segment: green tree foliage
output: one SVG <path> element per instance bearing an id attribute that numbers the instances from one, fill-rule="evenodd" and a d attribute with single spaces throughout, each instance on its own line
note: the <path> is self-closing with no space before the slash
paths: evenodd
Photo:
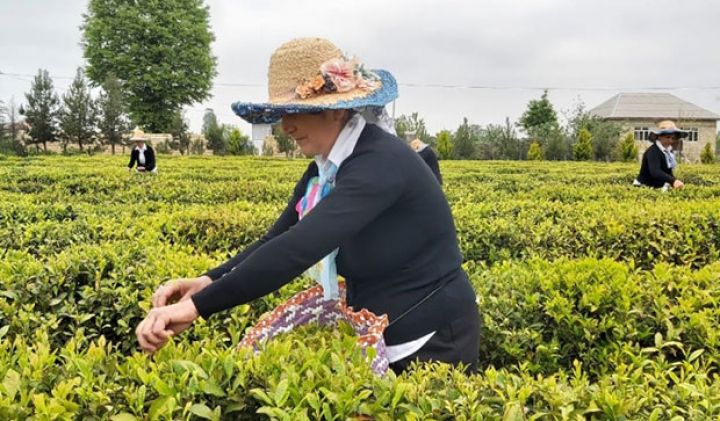
<path id="1" fill-rule="evenodd" d="M 616 146 L 616 151 L 615 156 L 616 160 L 624 162 L 633 162 L 637 160 L 638 153 L 638 149 L 634 139 L 634 133 L 627 133 L 623 138 Z"/>
<path id="2" fill-rule="evenodd" d="M 545 158 L 549 160 L 567 160 L 571 158 L 571 152 L 562 130 L 558 124 L 552 122 L 529 128 L 531 129 L 528 132 L 531 138 L 539 142 L 544 147 L 545 153 Z"/>
<path id="3" fill-rule="evenodd" d="M 453 157 L 456 159 L 474 159 L 476 156 L 476 147 L 477 137 L 474 131 L 470 126 L 467 118 L 463 118 L 463 122 L 457 129 L 453 138 Z"/>
<path id="4" fill-rule="evenodd" d="M 59 103 L 59 99 L 54 90 L 52 81 L 47 70 L 39 69 L 31 84 L 30 92 L 25 94 L 27 105 L 24 109 L 24 113 L 27 123 L 30 127 L 29 135 L 32 143 L 37 147 L 41 142 L 45 151 L 47 151 L 47 143 L 57 141 L 57 135 L 58 131 L 57 120 Z"/>
<path id="5" fill-rule="evenodd" d="M 228 154 L 233 155 L 252 155 L 254 152 L 254 148 L 249 137 L 241 132 L 239 128 L 229 126 L 225 126 L 228 142 Z"/>
<path id="6" fill-rule="evenodd" d="M 159 154 L 172 154 L 173 146 L 172 142 L 170 142 L 167 138 L 163 141 L 158 143 L 155 147 L 155 152 Z"/>
<path id="7" fill-rule="evenodd" d="M 98 123 L 98 127 L 104 144 L 110 145 L 112 154 L 115 155 L 115 146 L 123 143 L 124 134 L 130 131 L 131 127 L 127 117 L 120 84 L 119 80 L 113 73 L 109 73 L 102 85 L 102 90 L 97 101 L 97 105 L 99 114 Z"/>
<path id="8" fill-rule="evenodd" d="M 95 101 L 92 97 L 87 84 L 85 77 L 81 68 L 78 68 L 74 80 L 66 93 L 62 97 L 63 105 L 59 113 L 59 124 L 64 148 L 69 143 L 76 143 L 81 151 L 96 139 L 97 108 Z"/>
<path id="9" fill-rule="evenodd" d="M 515 130 L 515 125 L 511 123 L 510 119 L 506 116 L 505 124 L 502 131 L 502 140 L 499 146 L 499 159 L 510 160 L 520 159 L 522 146 L 521 140 Z"/>
<path id="10" fill-rule="evenodd" d="M 414 112 L 408 116 L 406 115 L 402 115 L 395 119 L 395 129 L 397 136 L 404 140 L 405 140 L 408 133 L 413 133 L 415 137 L 427 144 L 434 146 L 432 137 L 428 134 L 424 120 L 425 119 L 420 118 L 418 112 Z"/>
<path id="11" fill-rule="evenodd" d="M 207 140 L 207 148 L 213 151 L 214 155 L 224 155 L 227 151 L 227 140 L 224 134 L 223 127 L 218 124 L 217 117 L 212 109 L 206 109 L 203 119 L 202 133 Z"/>
<path id="12" fill-rule="evenodd" d="M 480 159 L 495 160 L 507 160 L 518 159 L 520 142 L 513 126 L 507 117 L 504 125 L 495 125 L 491 124 L 483 128 L 478 131 L 478 144 L 477 157 Z"/>
<path id="13" fill-rule="evenodd" d="M 175 115 L 183 106 L 208 99 L 215 73 L 216 59 L 211 53 L 210 44 L 215 39 L 209 28 L 209 11 L 203 0 L 184 0 L 166 1 L 144 0 L 90 0 L 82 27 L 84 55 L 88 62 L 87 74 L 95 84 L 101 84 L 112 71 L 120 79 L 130 114 L 134 122 L 153 132 L 168 132 Z"/>
<path id="14" fill-rule="evenodd" d="M 587 161 L 592 160 L 593 156 L 592 137 L 591 133 L 586 129 L 584 128 L 579 130 L 578 135 L 578 139 L 577 143 L 573 147 L 573 156 L 574 160 L 579 161 Z"/>
<path id="15" fill-rule="evenodd" d="M 558 126 L 557 114 L 547 96 L 547 91 L 546 89 L 539 100 L 532 100 L 529 102 L 526 110 L 521 117 L 520 124 L 529 135 L 533 128 L 550 125 L 554 126 Z"/>
<path id="16" fill-rule="evenodd" d="M 7 112 L 7 108 L 2 100 L 0 100 L 0 154 L 5 154 L 12 153 L 12 142 L 9 133 L 9 124 L 6 120 Z"/>
<path id="17" fill-rule="evenodd" d="M 566 115 L 567 125 L 565 128 L 567 137 L 573 141 L 579 139 L 579 134 L 582 129 L 587 129 L 592 121 L 597 118 L 587 112 L 585 105 L 582 100 L 578 100 L 574 105 L 574 109 Z"/>
<path id="18" fill-rule="evenodd" d="M 543 156 L 543 152 L 540 145 L 538 141 L 533 141 L 530 145 L 527 155 L 527 159 L 533 161 L 539 161 L 544 159 Z"/>
<path id="19" fill-rule="evenodd" d="M 3 138 L 7 137 L 8 124 L 6 121 L 7 112 L 7 108 L 2 100 L 0 100 L 0 139 L 5 139 Z"/>
<path id="20" fill-rule="evenodd" d="M 296 146 L 294 140 L 283 131 L 281 124 L 275 124 L 272 129 L 273 136 L 276 142 L 280 153 L 285 153 L 286 157 L 290 157 L 291 153 L 295 150 Z"/>
<path id="21" fill-rule="evenodd" d="M 8 153 L 12 153 L 19 156 L 25 156 L 27 152 L 20 136 L 20 129 L 21 123 L 18 108 L 13 97 L 3 108 L 3 112 L 0 112 L 0 119 L 5 121 L 3 128 L 4 134 L 0 138 L 3 143 L 1 148 Z"/>
<path id="22" fill-rule="evenodd" d="M 568 123 L 565 129 L 567 139 L 572 140 L 579 139 L 579 131 L 586 128 L 592 134 L 593 152 L 593 159 L 601 161 L 611 161 L 618 158 L 618 145 L 622 131 L 622 127 L 617 123 L 610 121 L 605 121 L 597 116 L 591 114 L 586 111 L 583 103 L 579 102 L 571 114 L 567 117 Z"/>
<path id="23" fill-rule="evenodd" d="M 588 122 L 586 128 L 591 132 L 593 140 L 594 159 L 600 161 L 612 161 L 614 156 L 614 152 L 619 141 L 623 130 L 619 124 L 611 121 L 604 121 L 596 117 L 592 117 Z"/>
<path id="24" fill-rule="evenodd" d="M 715 162 L 715 154 L 712 149 L 712 145 L 708 142 L 702 150 L 700 158 L 701 158 L 701 163 L 706 164 L 711 164 Z"/>
<path id="25" fill-rule="evenodd" d="M 556 113 L 552 104 L 549 100 L 547 90 L 543 92 L 540 99 L 531 100 L 528 105 L 519 122 L 530 138 L 538 142 L 545 151 L 545 158 L 552 160 L 566 160 L 571 158 L 571 151 L 558 121 Z"/>
<path id="26" fill-rule="evenodd" d="M 451 132 L 446 130 L 443 130 L 438 133 L 436 137 L 437 139 L 437 146 L 440 160 L 452 159 L 454 155 L 453 152 L 453 138 Z"/>
<path id="27" fill-rule="evenodd" d="M 190 148 L 190 153 L 197 155 L 203 155 L 205 151 L 205 143 L 204 143 L 202 138 L 199 137 L 194 140 L 191 141 Z"/>
<path id="28" fill-rule="evenodd" d="M 188 124 L 182 112 L 178 110 L 173 118 L 173 120 L 169 132 L 172 136 L 174 149 L 179 150 L 181 154 L 190 154 L 190 148 L 191 142 Z"/>

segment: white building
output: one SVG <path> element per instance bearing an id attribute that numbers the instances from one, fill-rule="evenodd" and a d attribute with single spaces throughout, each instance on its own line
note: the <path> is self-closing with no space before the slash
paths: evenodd
<path id="1" fill-rule="evenodd" d="M 252 132 L 251 139 L 252 143 L 259 155 L 262 155 L 263 149 L 263 144 L 266 137 L 272 135 L 272 126 L 269 124 L 252 124 Z"/>

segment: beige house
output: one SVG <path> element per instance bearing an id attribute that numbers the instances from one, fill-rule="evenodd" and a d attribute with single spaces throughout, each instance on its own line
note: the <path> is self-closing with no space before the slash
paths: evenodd
<path id="1" fill-rule="evenodd" d="M 673 95 L 665 93 L 619 93 L 588 112 L 603 119 L 619 123 L 623 128 L 625 132 L 633 133 L 639 152 L 638 156 L 640 160 L 643 153 L 651 144 L 648 139 L 651 130 L 656 127 L 658 122 L 664 120 L 673 120 L 677 126 L 689 132 L 688 136 L 682 140 L 676 149 L 681 161 L 696 163 L 700 161 L 701 150 L 709 143 L 714 153 L 716 148 L 717 125 L 720 115 L 683 100 Z"/>

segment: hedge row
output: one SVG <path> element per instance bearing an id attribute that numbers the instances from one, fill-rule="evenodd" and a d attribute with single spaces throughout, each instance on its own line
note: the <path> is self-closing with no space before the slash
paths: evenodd
<path id="1" fill-rule="evenodd" d="M 633 363 L 619 363 L 614 373 L 591 380 L 580 361 L 575 361 L 572 368 L 547 375 L 532 375 L 523 364 L 499 369 L 491 367 L 469 377 L 442 364 L 425 365 L 399 378 L 390 373 L 384 378 L 374 376 L 351 336 L 339 332 L 307 328 L 270 343 L 257 356 L 230 348 L 212 339 L 211 332 L 200 342 L 171 344 L 151 358 L 141 354 L 123 355 L 102 338 L 90 342 L 79 332 L 62 348 L 52 350 L 43 331 L 27 337 L 0 341 L 0 419 L 110 419 L 114 420 L 167 419 L 256 419 L 263 415 L 279 420 L 330 419 L 425 419 L 448 420 L 481 419 L 528 420 L 541 419 L 639 419 L 658 420 L 711 419 L 720 416 L 720 384 L 715 374 L 710 374 L 701 359 L 693 355 L 670 362 L 635 353 Z"/>
<path id="2" fill-rule="evenodd" d="M 576 358 L 582 361 L 592 375 L 610 374 L 625 351 L 645 352 L 670 360 L 681 358 L 700 352 L 711 367 L 717 367 L 720 345 L 720 262 L 699 270 L 658 264 L 652 271 L 641 271 L 631 266 L 608 260 L 585 259 L 554 261 L 532 260 L 526 263 L 506 262 L 489 268 L 471 262 L 466 265 L 483 317 L 481 359 L 487 365 L 526 364 L 528 372 L 549 374 L 559 369 L 569 369 Z M 8 336 L 14 338 L 39 329 L 46 331 L 52 346 L 61 346 L 79 329 L 90 339 L 103 336 L 125 353 L 137 348 L 133 332 L 148 307 L 147 299 L 158 284 L 167 279 L 198 274 L 213 260 L 208 256 L 170 247 L 152 250 L 125 243 L 109 243 L 104 246 L 76 246 L 54 256 L 53 262 L 40 262 L 28 253 L 11 252 L 0 264 L 0 320 L 7 320 Z M 256 320 L 259 315 L 308 285 L 310 281 L 302 279 L 290 284 L 275 294 L 211 319 L 211 326 L 230 343 L 236 343 L 246 326 Z M 203 335 L 192 332 L 193 339 Z"/>
<path id="3" fill-rule="evenodd" d="M 443 365 L 426 365 L 400 377 L 374 377 L 347 329 L 306 328 L 273 342 L 256 356 L 234 349 L 245 329 L 263 313 L 312 282 L 301 278 L 269 296 L 198 323 L 152 358 L 138 352 L 133 330 L 148 309 L 151 292 L 166 279 L 197 275 L 258 238 L 278 215 L 307 161 L 236 158 L 163 158 L 159 177 L 128 174 L 123 168 L 125 157 L 0 159 L 0 419 L 256 419 L 260 416 L 278 419 L 709 419 L 720 417 L 720 309 L 720 228 L 720 173 L 713 167 L 682 167 L 682 178 L 691 183 L 686 190 L 666 193 L 629 187 L 637 165 L 568 163 L 442 163 L 447 195 L 455 216 L 466 269 L 475 288 L 482 320 L 480 352 L 483 371 L 469 378 Z"/>

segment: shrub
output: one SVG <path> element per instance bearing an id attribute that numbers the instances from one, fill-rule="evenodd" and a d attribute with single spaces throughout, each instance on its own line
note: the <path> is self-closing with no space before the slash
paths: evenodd
<path id="1" fill-rule="evenodd" d="M 715 162 L 715 155 L 712 149 L 712 145 L 708 142 L 703 149 L 701 153 L 701 162 L 704 164 L 710 164 Z"/>

